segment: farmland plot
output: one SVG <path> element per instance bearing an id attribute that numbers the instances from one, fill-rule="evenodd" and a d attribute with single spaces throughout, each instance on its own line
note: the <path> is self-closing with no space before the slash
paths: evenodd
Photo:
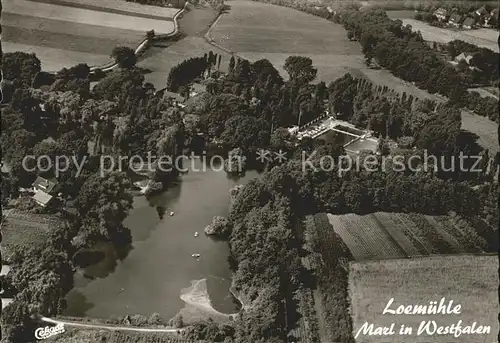
<path id="1" fill-rule="evenodd" d="M 391 217 L 388 213 L 379 212 L 372 215 L 374 219 L 380 223 L 380 226 L 384 228 L 405 252 L 409 256 L 417 256 L 421 254 L 415 247 L 408 237 L 405 234 L 404 229 L 399 226 L 395 224 Z"/>
<path id="2" fill-rule="evenodd" d="M 405 256 L 403 251 L 377 222 L 373 220 L 372 215 L 360 216 L 354 214 L 350 214 L 339 216 L 329 215 L 328 217 L 335 231 L 344 241 L 349 248 L 351 252 L 356 259 L 385 258 L 392 258 Z"/>
<path id="3" fill-rule="evenodd" d="M 424 22 L 413 19 L 403 19 L 403 25 L 411 25 L 414 31 L 420 30 L 425 41 L 435 41 L 441 43 L 446 43 L 450 41 L 459 39 L 478 46 L 487 48 L 496 52 L 499 52 L 498 42 L 497 44 L 498 33 L 493 29 L 486 29 L 486 28 L 474 30 L 455 30 L 444 28 L 434 27 Z"/>
<path id="4" fill-rule="evenodd" d="M 168 33 L 174 30 L 174 24 L 171 18 L 171 8 L 160 19 L 153 19 L 146 13 L 135 14 L 124 10 L 120 14 L 110 13 L 113 2 L 106 2 L 105 6 L 101 2 L 82 0 L 73 0 L 81 3 L 71 3 L 67 0 L 49 1 L 7 0 L 2 3 L 3 7 L 2 16 L 2 44 L 4 52 L 22 51 L 36 54 L 42 63 L 42 70 L 47 71 L 57 71 L 65 67 L 70 67 L 80 63 L 85 63 L 91 66 L 99 66 L 109 62 L 112 49 L 116 46 L 127 46 L 135 49 L 145 36 L 146 31 L 153 29 L 158 33 Z M 83 3 L 87 3 L 88 7 L 80 8 Z M 122 2 L 128 5 L 125 1 L 113 0 Z"/>
<path id="5" fill-rule="evenodd" d="M 430 216 L 419 214 L 407 214 L 378 212 L 372 214 L 360 216 L 355 214 L 337 215 L 328 214 L 328 219 L 334 231 L 343 241 L 350 251 L 355 260 L 378 259 L 421 256 L 435 254 L 479 253 L 491 250 L 490 245 L 486 239 L 488 232 L 482 232 L 483 236 L 471 223 L 457 216 Z"/>

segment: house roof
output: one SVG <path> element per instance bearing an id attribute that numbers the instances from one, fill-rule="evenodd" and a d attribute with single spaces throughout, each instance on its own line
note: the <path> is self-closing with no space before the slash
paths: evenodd
<path id="1" fill-rule="evenodd" d="M 483 15 L 487 13 L 487 11 L 484 6 L 480 8 L 475 12 L 482 15 Z"/>
<path id="2" fill-rule="evenodd" d="M 461 19 L 462 21 L 462 16 L 458 14 L 455 13 L 450 16 L 450 21 L 456 23 L 460 23 Z"/>
<path id="3" fill-rule="evenodd" d="M 442 8 L 437 9 L 434 13 L 434 15 L 441 14 L 441 15 L 445 15 L 447 14 L 447 10 Z"/>
<path id="4" fill-rule="evenodd" d="M 37 191 L 33 197 L 34 200 L 43 205 L 47 205 L 53 197 L 49 194 L 43 191 Z"/>
<path id="5" fill-rule="evenodd" d="M 10 266 L 5 264 L 2 264 L 0 275 L 0 276 L 4 276 L 8 274 L 10 270 Z"/>
<path id="6" fill-rule="evenodd" d="M 192 91 L 193 91 L 199 94 L 202 93 L 206 92 L 206 85 L 205 85 L 198 83 L 193 83 L 192 87 Z"/>
<path id="7" fill-rule="evenodd" d="M 468 64 L 470 61 L 473 57 L 473 55 L 469 53 L 462 53 L 455 57 L 455 58 L 456 61 L 465 60 Z"/>
<path id="8" fill-rule="evenodd" d="M 51 193 L 54 189 L 57 184 L 57 180 L 53 179 L 54 180 L 48 180 L 44 178 L 39 176 L 32 185 L 33 187 L 38 188 L 48 193 Z"/>
<path id="9" fill-rule="evenodd" d="M 10 173 L 10 168 L 6 163 L 2 161 L 1 164 L 1 172 L 5 174 Z"/>
<path id="10" fill-rule="evenodd" d="M 176 93 L 165 90 L 163 96 L 164 99 L 170 99 L 170 98 L 178 101 L 183 102 L 185 98 L 178 93 Z"/>
<path id="11" fill-rule="evenodd" d="M 464 20 L 463 25 L 464 26 L 471 26 L 475 24 L 475 20 L 473 19 L 474 18 L 468 17 Z"/>
<path id="12" fill-rule="evenodd" d="M 2 310 L 6 308 L 7 306 L 13 302 L 13 298 L 2 298 Z"/>

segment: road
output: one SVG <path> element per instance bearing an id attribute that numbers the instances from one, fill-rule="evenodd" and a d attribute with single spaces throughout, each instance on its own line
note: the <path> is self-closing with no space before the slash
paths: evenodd
<path id="1" fill-rule="evenodd" d="M 72 327 L 70 326 L 76 327 L 80 327 L 94 329 L 104 329 L 116 331 L 132 331 L 139 332 L 176 333 L 184 331 L 184 329 L 164 328 L 165 329 L 155 328 L 146 328 L 127 326 L 102 325 L 98 324 L 92 324 L 80 323 L 68 321 L 62 321 L 49 318 L 45 317 L 41 317 L 40 320 L 44 322 L 57 325 L 57 324 L 61 324 L 65 326 Z"/>

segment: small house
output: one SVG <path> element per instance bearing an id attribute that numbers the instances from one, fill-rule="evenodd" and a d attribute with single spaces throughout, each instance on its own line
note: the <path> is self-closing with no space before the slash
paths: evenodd
<path id="1" fill-rule="evenodd" d="M 39 191 L 35 193 L 33 197 L 33 200 L 35 200 L 37 204 L 43 207 L 45 207 L 52 201 L 53 197 L 53 196 L 49 194 L 42 191 Z"/>
<path id="2" fill-rule="evenodd" d="M 471 17 L 467 17 L 464 21 L 462 25 L 463 28 L 466 29 L 472 29 L 474 27 L 475 23 L 475 19 Z"/>
<path id="3" fill-rule="evenodd" d="M 478 16 L 482 16 L 487 14 L 488 12 L 484 6 L 482 6 L 482 7 L 475 11 L 475 12 Z"/>
<path id="4" fill-rule="evenodd" d="M 163 98 L 164 100 L 169 102 L 174 106 L 183 108 L 185 106 L 182 106 L 185 100 L 185 98 L 181 95 L 177 93 L 172 92 L 165 90 L 163 94 Z"/>
<path id="5" fill-rule="evenodd" d="M 440 20 L 443 21 L 447 18 L 448 14 L 448 11 L 446 9 L 440 8 L 439 8 L 432 14 Z"/>
<path id="6" fill-rule="evenodd" d="M 458 28 L 461 25 L 463 18 L 460 14 L 455 14 L 457 13 L 453 14 L 452 14 L 449 19 L 449 24 Z"/>
<path id="7" fill-rule="evenodd" d="M 39 176 L 32 185 L 35 193 L 39 191 L 43 191 L 50 194 L 50 193 L 54 192 L 57 185 L 57 181 L 55 180 L 49 180 Z"/>
<path id="8" fill-rule="evenodd" d="M 33 198 L 40 206 L 45 207 L 50 203 L 53 198 L 53 194 L 55 193 L 57 185 L 57 180 L 49 180 L 39 176 L 32 185 L 34 194 Z"/>
<path id="9" fill-rule="evenodd" d="M 470 64 L 470 62 L 473 57 L 473 55 L 469 53 L 462 53 L 455 57 L 455 60 L 457 63 L 461 61 L 465 61 L 468 64 Z"/>
<path id="10" fill-rule="evenodd" d="M 491 14 L 489 14 L 485 16 L 484 20 L 483 27 L 487 27 L 487 28 L 491 26 L 490 23 L 490 21 L 492 18 Z"/>

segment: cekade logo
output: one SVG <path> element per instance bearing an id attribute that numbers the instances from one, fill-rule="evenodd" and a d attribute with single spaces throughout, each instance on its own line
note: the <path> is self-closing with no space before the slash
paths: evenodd
<path id="1" fill-rule="evenodd" d="M 46 339 L 52 336 L 63 333 L 65 332 L 64 325 L 62 324 L 57 324 L 57 325 L 53 327 L 47 326 L 48 327 L 39 328 L 35 330 L 35 338 L 38 339 Z"/>

